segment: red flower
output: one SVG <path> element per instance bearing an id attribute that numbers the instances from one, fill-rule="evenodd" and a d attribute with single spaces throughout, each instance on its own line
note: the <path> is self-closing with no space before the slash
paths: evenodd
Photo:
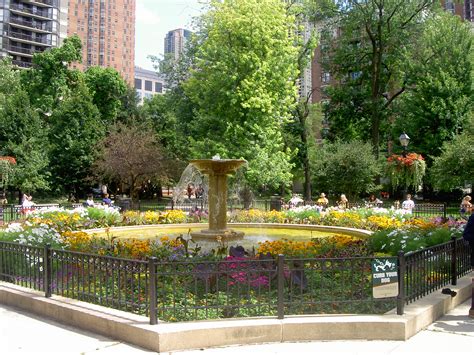
<path id="1" fill-rule="evenodd" d="M 0 156 L 0 160 L 8 161 L 10 164 L 15 165 L 16 165 L 16 161 L 14 157 L 8 156 Z"/>

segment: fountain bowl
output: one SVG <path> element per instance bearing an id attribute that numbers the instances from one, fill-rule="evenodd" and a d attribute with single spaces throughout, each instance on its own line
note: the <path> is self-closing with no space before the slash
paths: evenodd
<path id="1" fill-rule="evenodd" d="M 196 159 L 189 162 L 204 174 L 214 175 L 224 175 L 229 174 L 234 172 L 247 163 L 247 161 L 242 159 Z"/>

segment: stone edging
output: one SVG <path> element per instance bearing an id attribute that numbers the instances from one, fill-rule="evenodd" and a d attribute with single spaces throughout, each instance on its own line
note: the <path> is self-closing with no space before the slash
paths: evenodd
<path id="1" fill-rule="evenodd" d="M 280 320 L 271 317 L 234 320 L 201 321 L 182 323 L 161 323 L 153 326 L 148 324 L 148 318 L 58 296 L 47 298 L 41 293 L 0 281 L 0 303 L 19 308 L 54 320 L 75 327 L 159 352 L 215 347 L 228 345 L 288 342 L 320 340 L 406 340 L 470 297 L 474 272 L 458 280 L 457 286 L 449 286 L 458 293 L 456 297 L 441 294 L 441 290 L 436 291 L 420 300 L 405 307 L 405 314 L 401 316 L 396 315 L 394 310 L 384 315 L 339 315 L 291 316 Z"/>

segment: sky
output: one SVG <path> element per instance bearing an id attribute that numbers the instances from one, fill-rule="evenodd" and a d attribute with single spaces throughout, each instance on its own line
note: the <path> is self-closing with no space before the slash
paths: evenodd
<path id="1" fill-rule="evenodd" d="M 146 57 L 149 55 L 163 55 L 164 49 L 164 39 L 167 32 L 179 28 L 184 28 L 192 30 L 191 24 L 193 16 L 199 16 L 204 0 L 136 0 L 136 18 L 135 59 L 135 65 L 147 69 L 153 69 L 152 62 Z"/>

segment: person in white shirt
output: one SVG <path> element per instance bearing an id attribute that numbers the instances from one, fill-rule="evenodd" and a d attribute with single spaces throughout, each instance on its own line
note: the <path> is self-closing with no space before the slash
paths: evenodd
<path id="1" fill-rule="evenodd" d="M 34 205 L 34 202 L 32 202 L 32 196 L 29 195 L 25 193 L 26 194 L 23 194 L 22 204 L 23 205 L 21 206 L 25 208 L 30 207 Z"/>
<path id="2" fill-rule="evenodd" d="M 93 199 L 93 195 L 91 194 L 90 193 L 87 197 L 87 199 L 84 204 L 85 204 L 85 207 L 92 207 L 96 204 L 95 203 Z"/>
<path id="3" fill-rule="evenodd" d="M 402 209 L 409 211 L 411 213 L 413 210 L 415 206 L 415 204 L 413 200 L 410 198 L 412 197 L 411 194 L 407 194 L 406 200 L 402 202 Z"/>

